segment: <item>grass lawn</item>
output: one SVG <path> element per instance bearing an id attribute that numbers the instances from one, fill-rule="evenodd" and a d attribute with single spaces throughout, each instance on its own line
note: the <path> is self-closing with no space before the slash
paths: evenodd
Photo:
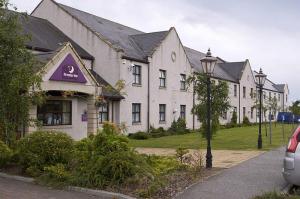
<path id="1" fill-rule="evenodd" d="M 227 129 L 222 129 L 217 132 L 212 141 L 212 149 L 225 150 L 257 150 L 258 126 L 252 126 L 248 127 L 243 127 Z M 158 138 L 151 138 L 147 140 L 130 140 L 130 145 L 133 147 L 160 148 L 174 148 L 183 147 L 191 149 L 206 148 L 206 139 L 201 136 L 200 133 L 189 133 L 191 134 L 169 136 Z M 263 150 L 269 150 L 281 146 L 286 145 L 291 134 L 296 125 L 288 124 L 283 125 L 278 123 L 277 125 L 273 124 L 272 127 L 272 144 L 270 144 L 270 137 L 265 134 L 265 127 L 263 124 L 262 132 L 263 146 Z M 283 139 L 283 130 L 284 128 L 285 139 Z M 268 128 L 269 133 L 269 125 Z"/>

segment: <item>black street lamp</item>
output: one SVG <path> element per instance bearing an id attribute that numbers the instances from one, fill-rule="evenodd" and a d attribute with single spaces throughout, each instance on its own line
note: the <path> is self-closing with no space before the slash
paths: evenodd
<path id="1" fill-rule="evenodd" d="M 215 66 L 217 62 L 217 60 L 216 58 L 211 56 L 211 53 L 209 48 L 205 58 L 200 59 L 204 74 L 206 74 L 207 78 L 207 134 L 206 132 L 207 140 L 207 145 L 206 164 L 206 168 L 212 168 L 212 162 L 211 143 L 211 81 L 210 79 L 213 74 Z"/>
<path id="2" fill-rule="evenodd" d="M 261 68 L 259 72 L 259 73 L 255 75 L 256 81 L 259 87 L 259 127 L 258 144 L 258 149 L 262 149 L 262 137 L 261 130 L 262 114 L 262 99 L 263 87 L 266 79 L 266 75 L 264 74 L 263 73 Z"/>

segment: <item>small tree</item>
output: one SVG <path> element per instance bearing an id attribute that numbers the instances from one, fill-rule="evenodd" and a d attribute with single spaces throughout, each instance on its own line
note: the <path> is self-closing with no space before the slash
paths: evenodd
<path id="1" fill-rule="evenodd" d="M 237 112 L 234 110 L 232 115 L 231 122 L 230 121 L 231 126 L 235 127 L 237 124 Z"/>
<path id="2" fill-rule="evenodd" d="M 29 38 L 28 36 L 20 34 L 21 28 L 18 22 L 19 16 L 15 13 L 7 10 L 9 5 L 8 0 L 0 0 L 0 97 L 0 139 L 4 140 L 8 145 L 14 142 L 15 134 L 18 128 L 28 126 L 30 121 L 29 114 L 29 108 L 33 102 L 41 102 L 41 96 L 39 92 L 34 92 L 34 90 L 39 90 L 41 80 L 41 76 L 37 74 L 36 68 L 38 64 L 34 59 L 33 54 L 26 49 L 25 43 Z M 26 18 L 26 15 L 20 16 Z"/>
<path id="3" fill-rule="evenodd" d="M 230 106 L 228 94 L 229 94 L 229 90 L 228 85 L 225 81 L 219 81 L 218 84 L 211 84 L 211 116 L 212 120 L 211 124 L 212 130 L 212 134 L 215 134 L 217 132 L 219 125 L 219 119 L 224 112 L 227 112 Z M 194 89 L 197 98 L 197 102 L 192 109 L 192 113 L 196 114 L 202 123 L 202 132 L 204 136 L 206 136 L 207 122 L 207 76 L 203 74 L 195 73 L 194 75 L 188 78 L 188 85 L 194 85 Z"/>
<path id="4" fill-rule="evenodd" d="M 292 106 L 289 107 L 289 110 L 295 115 L 300 115 L 300 100 L 298 100 L 294 102 L 293 101 Z"/>

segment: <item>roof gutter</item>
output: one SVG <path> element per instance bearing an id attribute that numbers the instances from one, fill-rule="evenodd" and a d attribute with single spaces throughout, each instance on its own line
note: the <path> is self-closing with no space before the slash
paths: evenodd
<path id="1" fill-rule="evenodd" d="M 138 59 L 123 55 L 123 56 L 120 58 L 125 59 L 138 62 L 142 63 L 149 64 L 149 61 L 145 61 L 145 60 Z"/>

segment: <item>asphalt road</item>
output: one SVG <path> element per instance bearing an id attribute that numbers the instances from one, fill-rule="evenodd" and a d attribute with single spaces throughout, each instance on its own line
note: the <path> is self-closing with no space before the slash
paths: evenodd
<path id="1" fill-rule="evenodd" d="M 177 197 L 177 199 L 248 199 L 266 192 L 275 190 L 280 191 L 288 185 L 284 180 L 281 174 L 283 160 L 284 154 L 284 148 L 280 148 L 263 154 L 259 156 L 249 160 L 237 166 L 231 168 L 225 171 L 219 175 L 215 176 L 204 182 L 196 184 Z"/>
<path id="2" fill-rule="evenodd" d="M 55 190 L 45 187 L 29 183 L 22 182 L 10 179 L 2 178 L 0 176 L 0 199 L 101 199 L 98 197 L 86 194 L 75 192 L 59 190 Z"/>

